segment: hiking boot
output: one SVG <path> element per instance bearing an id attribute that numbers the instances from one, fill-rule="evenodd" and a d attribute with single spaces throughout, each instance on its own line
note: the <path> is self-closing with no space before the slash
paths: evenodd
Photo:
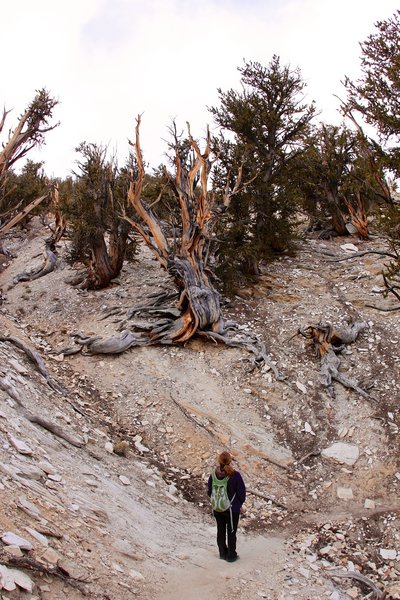
<path id="1" fill-rule="evenodd" d="M 233 557 L 228 557 L 226 558 L 227 562 L 231 562 L 230 563 L 237 561 L 239 558 L 239 556 L 237 555 Z"/>

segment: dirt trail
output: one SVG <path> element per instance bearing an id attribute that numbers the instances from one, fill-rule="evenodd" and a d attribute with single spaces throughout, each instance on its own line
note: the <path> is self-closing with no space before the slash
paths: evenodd
<path id="1" fill-rule="evenodd" d="M 283 539 L 276 537 L 254 537 L 244 536 L 239 533 L 238 540 L 240 548 L 240 558 L 234 565 L 218 559 L 214 548 L 206 549 L 200 549 L 180 567 L 176 567 L 168 570 L 163 588 L 153 600 L 205 600 L 211 598 L 217 598 L 221 600 L 236 598 L 243 600 L 260 597 L 269 598 L 278 598 L 276 591 L 282 585 L 284 578 L 287 553 Z M 210 533 L 214 534 L 214 530 L 210 529 Z"/>

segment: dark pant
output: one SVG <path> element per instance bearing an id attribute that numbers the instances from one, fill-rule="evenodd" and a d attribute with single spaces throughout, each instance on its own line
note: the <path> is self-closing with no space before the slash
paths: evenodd
<path id="1" fill-rule="evenodd" d="M 217 542 L 221 559 L 222 558 L 234 558 L 237 556 L 236 549 L 236 533 L 240 515 L 236 512 L 232 512 L 232 522 L 231 521 L 231 517 L 230 510 L 219 512 L 214 511 L 214 515 L 217 523 Z M 233 522 L 233 531 L 232 528 L 232 524 Z"/>

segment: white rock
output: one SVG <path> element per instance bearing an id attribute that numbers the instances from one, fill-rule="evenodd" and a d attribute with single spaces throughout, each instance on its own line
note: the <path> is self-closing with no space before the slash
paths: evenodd
<path id="1" fill-rule="evenodd" d="M 347 231 L 351 234 L 357 233 L 358 230 L 357 229 L 354 225 L 353 223 L 349 222 L 350 223 L 346 223 L 345 228 L 346 226 Z"/>
<path id="2" fill-rule="evenodd" d="M 171 500 L 176 504 L 179 502 L 179 499 L 175 496 L 169 493 L 170 492 L 165 492 L 165 496 L 169 498 Z"/>
<path id="3" fill-rule="evenodd" d="M 341 442 L 337 442 L 322 450 L 321 455 L 326 458 L 330 458 L 342 464 L 344 463 L 348 465 L 354 465 L 359 457 L 359 449 L 357 445 Z"/>
<path id="4" fill-rule="evenodd" d="M 57 473 L 57 471 L 55 467 L 48 462 L 46 461 L 42 461 L 38 463 L 38 467 L 47 474 L 49 475 L 51 474 L 53 475 Z"/>
<path id="5" fill-rule="evenodd" d="M 1 536 L 1 540 L 7 545 L 13 545 L 18 547 L 24 550 L 33 550 L 33 545 L 29 541 L 17 535 L 12 532 L 7 532 Z"/>
<path id="6" fill-rule="evenodd" d="M 33 450 L 24 442 L 14 437 L 12 434 L 8 433 L 7 435 L 8 439 L 11 444 L 20 454 L 27 455 L 31 455 L 33 454 Z"/>
<path id="7" fill-rule="evenodd" d="M 38 532 L 34 529 L 30 527 L 25 527 L 26 531 L 34 538 L 41 543 L 42 546 L 47 547 L 48 547 L 48 542 L 49 544 L 47 537 L 42 534 Z"/>
<path id="8" fill-rule="evenodd" d="M 364 502 L 364 507 L 367 509 L 375 509 L 375 505 L 376 507 L 374 500 L 366 498 Z"/>
<path id="9" fill-rule="evenodd" d="M 130 479 L 127 477 L 123 475 L 120 475 L 119 478 L 121 482 L 125 485 L 130 485 L 131 483 Z"/>
<path id="10" fill-rule="evenodd" d="M 113 453 L 114 449 L 113 444 L 110 442 L 106 442 L 104 446 L 107 452 L 111 454 Z"/>
<path id="11" fill-rule="evenodd" d="M 379 551 L 381 556 L 384 560 L 396 560 L 397 556 L 397 552 L 396 550 L 388 549 L 381 548 Z"/>
<path id="12" fill-rule="evenodd" d="M 173 495 L 177 493 L 178 490 L 175 484 L 173 483 L 171 483 L 168 488 L 168 490 L 169 494 Z"/>
<path id="13" fill-rule="evenodd" d="M 340 248 L 347 252 L 358 252 L 358 246 L 357 248 L 354 244 L 348 243 L 341 245 Z"/>
<path id="14" fill-rule="evenodd" d="M 328 545 L 320 549 L 320 553 L 321 555 L 330 554 L 334 551 L 333 547 Z"/>
<path id="15" fill-rule="evenodd" d="M 295 382 L 297 388 L 304 394 L 307 394 L 307 389 L 305 385 L 298 381 Z"/>
<path id="16" fill-rule="evenodd" d="M 12 591 L 16 589 L 16 587 L 13 574 L 12 569 L 8 569 L 5 565 L 0 564 L 0 585 L 1 585 L 0 589 L 3 589 L 7 591 Z"/>
<path id="17" fill-rule="evenodd" d="M 311 435 L 315 435 L 315 433 L 312 429 L 311 425 L 307 422 L 305 422 L 304 425 L 304 431 L 311 434 Z"/>
<path id="18" fill-rule="evenodd" d="M 40 481 L 44 476 L 44 472 L 39 468 L 34 465 L 25 464 L 21 465 L 20 463 L 17 468 L 16 473 L 28 479 L 32 479 L 38 481 Z"/>
<path id="19" fill-rule="evenodd" d="M 149 452 L 149 449 L 145 446 L 139 441 L 138 440 L 134 442 L 135 447 L 136 447 L 139 452 Z"/>
<path id="20" fill-rule="evenodd" d="M 11 569 L 14 578 L 14 582 L 21 588 L 26 591 L 31 593 L 33 589 L 33 581 L 23 572 L 16 569 Z"/>
<path id="21" fill-rule="evenodd" d="M 353 499 L 353 492 L 351 488 L 343 487 L 338 486 L 337 491 L 337 498 L 345 500 L 349 500 Z"/>
<path id="22" fill-rule="evenodd" d="M 39 520 L 41 516 L 41 513 L 39 509 L 23 495 L 21 495 L 18 499 L 18 506 L 21 508 L 31 516 L 34 518 Z"/>
<path id="23" fill-rule="evenodd" d="M 144 581 L 145 578 L 144 577 L 141 573 L 135 570 L 131 569 L 129 572 L 129 574 L 134 580 L 139 581 Z"/>
<path id="24" fill-rule="evenodd" d="M 308 579 L 310 575 L 310 570 L 299 566 L 298 571 L 304 578 Z"/>

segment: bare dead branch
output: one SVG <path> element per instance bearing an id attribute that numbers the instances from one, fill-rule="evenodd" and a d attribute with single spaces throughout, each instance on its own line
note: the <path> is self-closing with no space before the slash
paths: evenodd
<path id="1" fill-rule="evenodd" d="M 248 488 L 247 491 L 248 493 L 256 496 L 271 502 L 277 506 L 283 509 L 288 510 L 287 506 L 270 496 L 260 492 L 251 488 Z"/>

